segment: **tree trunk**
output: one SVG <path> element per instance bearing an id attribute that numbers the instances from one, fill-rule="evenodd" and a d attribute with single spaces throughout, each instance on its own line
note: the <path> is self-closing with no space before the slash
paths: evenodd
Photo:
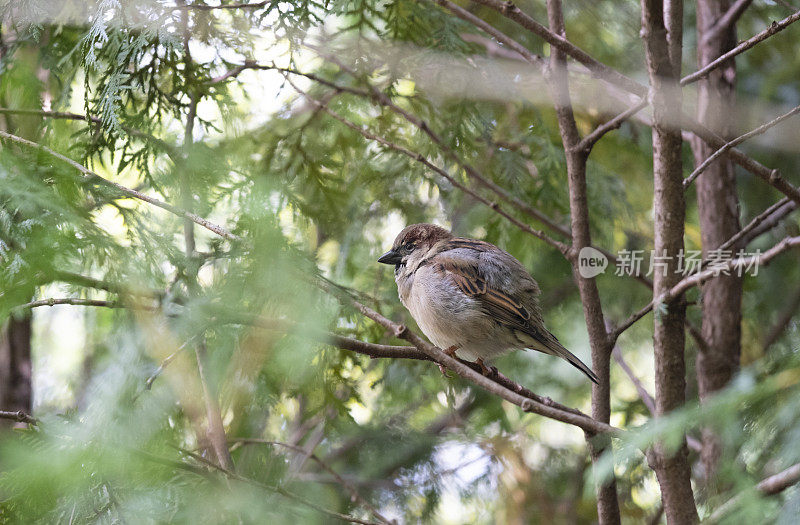
<path id="1" fill-rule="evenodd" d="M 30 346 L 31 336 L 31 319 L 27 317 L 19 320 L 11 319 L 3 327 L 0 336 L 0 410 L 15 411 L 21 410 L 27 413 L 31 413 L 32 403 L 32 390 L 31 377 L 32 371 Z M 13 421 L 1 420 L 0 425 L 14 425 Z"/>
<path id="2" fill-rule="evenodd" d="M 654 338 L 656 401 L 657 415 L 663 415 L 683 405 L 685 401 L 685 381 L 684 334 L 685 302 L 682 295 L 663 307 L 657 300 L 681 279 L 677 271 L 678 257 L 683 248 L 685 209 L 681 154 L 682 141 L 680 130 L 675 124 L 674 117 L 682 105 L 681 91 L 678 83 L 680 77 L 682 25 L 682 5 L 680 1 L 666 2 L 655 0 L 642 0 L 642 33 L 645 43 L 653 109 L 654 209 L 654 255 L 664 267 L 657 266 L 654 275 Z M 670 452 L 660 443 L 656 443 L 648 455 L 648 459 L 657 476 L 662 495 L 662 503 L 669 524 L 696 523 L 698 519 L 691 484 L 685 439 L 676 452 Z"/>
<path id="3" fill-rule="evenodd" d="M 557 115 L 562 142 L 565 150 L 569 191 L 572 241 L 571 256 L 574 277 L 577 281 L 589 337 L 593 370 L 599 378 L 599 384 L 592 384 L 592 418 L 605 423 L 610 422 L 610 363 L 612 346 L 607 333 L 599 292 L 594 278 L 585 278 L 578 273 L 577 254 L 583 248 L 591 245 L 591 238 L 586 177 L 588 152 L 577 149 L 581 139 L 575 120 L 570 97 L 565 54 L 553 46 L 551 50 L 548 80 Z M 598 519 L 600 524 L 620 524 L 620 513 L 615 479 L 613 475 L 606 483 L 596 485 Z M 549 25 L 552 31 L 565 37 L 564 21 L 560 0 L 547 0 Z M 610 446 L 610 439 L 605 436 L 586 436 L 593 465 Z"/>
<path id="4" fill-rule="evenodd" d="M 32 327 L 30 314 L 26 312 L 25 317 L 18 319 L 13 318 L 0 323 L 0 410 L 32 412 L 32 378 L 31 341 Z M 38 50 L 30 46 L 24 46 L 16 51 L 13 74 L 29 77 L 30 85 L 35 85 L 41 75 L 39 68 L 40 59 Z M 0 104 L 6 107 L 16 107 L 24 109 L 41 109 L 40 94 L 41 90 L 26 90 L 23 94 L 6 90 L 11 86 L 2 86 L 3 90 L 0 94 Z M 0 122 L 0 129 L 9 130 L 25 138 L 35 139 L 41 121 L 40 117 L 20 117 L 12 122 L 7 114 Z M 8 51 L 3 39 L 5 35 L 0 34 L 0 59 L 3 59 Z M 5 420 L 1 425 L 13 424 Z"/>
<path id="5" fill-rule="evenodd" d="M 702 285 L 702 334 L 709 347 L 698 351 L 696 367 L 699 396 L 702 402 L 727 384 L 739 366 L 742 286 L 742 278 L 735 275 L 721 276 Z M 724 156 L 708 167 L 696 181 L 697 198 L 704 259 L 739 230 L 739 208 L 733 163 Z M 732 138 L 732 116 L 735 110 L 735 89 L 736 71 L 733 59 L 698 83 L 697 117 L 700 122 L 726 139 Z M 736 43 L 735 22 L 719 30 L 711 30 L 730 7 L 731 2 L 727 0 L 697 0 L 698 68 L 703 67 L 734 47 Z M 719 438 L 709 428 L 702 431 L 702 450 L 701 455 L 707 482 L 713 477 L 721 452 Z M 715 150 L 696 138 L 692 143 L 695 165 L 702 163 Z M 733 254 L 739 248 L 734 245 Z"/>

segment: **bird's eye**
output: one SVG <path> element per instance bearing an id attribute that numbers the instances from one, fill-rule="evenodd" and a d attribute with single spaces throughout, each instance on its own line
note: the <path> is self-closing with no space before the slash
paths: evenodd
<path id="1" fill-rule="evenodd" d="M 416 244 L 412 242 L 408 242 L 404 244 L 403 247 L 405 250 L 410 251 L 414 249 L 415 245 Z"/>

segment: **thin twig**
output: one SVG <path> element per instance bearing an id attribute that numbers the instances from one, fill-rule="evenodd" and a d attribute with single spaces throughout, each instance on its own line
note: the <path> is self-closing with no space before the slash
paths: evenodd
<path id="1" fill-rule="evenodd" d="M 656 412 L 655 400 L 652 395 L 648 392 L 643 383 L 623 358 L 620 348 L 616 343 L 612 352 L 612 356 L 619 366 L 625 373 L 633 384 L 649 413 L 655 418 Z M 687 446 L 694 451 L 699 453 L 702 449 L 702 445 L 699 440 L 690 435 L 686 435 Z"/>
<path id="2" fill-rule="evenodd" d="M 86 122 L 90 122 L 98 126 L 102 126 L 103 122 L 101 118 L 94 116 L 88 116 L 76 113 L 29 109 L 0 108 L 0 114 L 34 115 L 49 118 L 67 120 L 78 120 Z M 177 150 L 174 146 L 161 139 L 147 133 L 132 128 L 126 125 L 121 125 L 121 129 L 130 135 L 145 139 L 159 146 L 171 157 L 176 154 Z"/>
<path id="3" fill-rule="evenodd" d="M 443 169 L 435 165 L 421 154 L 412 151 L 400 145 L 394 143 L 369 131 L 364 127 L 358 125 L 348 120 L 329 108 L 300 88 L 286 76 L 287 81 L 300 95 L 338 121 L 369 139 L 400 153 L 424 165 L 447 180 L 454 186 L 494 210 L 522 230 L 542 240 L 563 254 L 568 253 L 569 249 L 567 245 L 554 239 L 542 231 L 535 229 L 521 221 L 504 210 L 495 202 L 491 201 L 459 182 Z"/>
<path id="4" fill-rule="evenodd" d="M 651 302 L 614 329 L 611 335 L 615 339 L 636 322 L 652 310 L 654 303 L 661 304 L 668 304 L 689 289 L 699 285 L 723 272 L 754 266 L 765 266 L 776 256 L 787 250 L 800 245 L 800 236 L 785 238 L 771 248 L 759 255 L 732 259 L 722 264 L 718 264 L 711 268 L 693 274 L 683 279 L 673 286 L 670 290 Z"/>
<path id="5" fill-rule="evenodd" d="M 406 359 L 436 362 L 432 357 L 414 346 L 401 346 L 370 343 L 322 331 L 315 333 L 305 330 L 297 332 L 291 332 L 296 336 L 322 342 L 372 358 Z M 241 324 L 259 327 L 264 329 L 290 332 L 296 327 L 296 323 L 280 319 L 269 319 L 253 314 L 238 312 L 218 312 L 213 319 L 233 324 Z M 536 394 L 520 384 L 513 381 L 498 371 L 491 378 L 504 387 L 510 390 L 539 403 L 581 416 L 589 417 L 577 410 L 558 403 L 547 397 Z M 477 372 L 483 371 L 479 364 L 458 359 L 460 362 Z M 330 291 L 330 287 L 320 286 L 325 290 Z"/>
<path id="6" fill-rule="evenodd" d="M 789 203 L 793 202 L 787 196 L 770 206 L 763 212 L 754 218 L 743 228 L 719 247 L 722 250 L 732 249 L 739 241 L 741 239 L 751 231 L 757 227 L 764 221 L 779 209 Z"/>
<path id="7" fill-rule="evenodd" d="M 794 293 L 782 310 L 776 322 L 768 331 L 761 350 L 766 354 L 773 344 L 778 341 L 789 325 L 793 317 L 800 307 L 800 287 Z"/>
<path id="8" fill-rule="evenodd" d="M 248 9 L 256 9 L 261 8 L 273 2 L 275 0 L 263 0 L 263 1 L 252 3 L 246 3 L 224 4 L 217 5 L 195 4 L 189 4 L 174 6 L 172 10 L 196 10 L 200 11 L 223 10 Z"/>
<path id="9" fill-rule="evenodd" d="M 771 128 L 794 115 L 800 112 L 800 105 L 796 107 L 780 116 L 728 142 L 709 156 L 683 181 L 684 190 L 712 163 L 726 152 L 743 142 L 755 136 L 762 134 Z"/>
<path id="10" fill-rule="evenodd" d="M 622 112 L 616 116 L 595 128 L 590 134 L 583 138 L 581 142 L 576 147 L 576 149 L 587 152 L 606 134 L 611 131 L 619 128 L 623 122 L 631 117 L 649 105 L 649 100 L 645 97 L 637 104 Z"/>
<path id="11" fill-rule="evenodd" d="M 0 419 L 6 419 L 31 425 L 37 425 L 38 423 L 37 419 L 33 417 L 21 410 L 17 411 L 0 411 Z"/>
<path id="12" fill-rule="evenodd" d="M 119 301 L 102 300 L 79 298 L 48 298 L 33 301 L 14 307 L 15 310 L 23 310 L 46 306 L 64 305 L 87 306 L 114 308 L 129 308 L 134 307 L 138 309 L 144 309 L 151 310 L 157 308 L 143 305 L 131 305 L 125 304 Z"/>
<path id="13" fill-rule="evenodd" d="M 641 97 L 647 95 L 647 88 L 641 84 L 593 58 L 587 53 L 570 42 L 566 38 L 551 31 L 546 27 L 522 11 L 510 1 L 494 0 L 473 0 L 478 4 L 489 7 L 509 19 L 535 34 L 551 45 L 559 49 L 588 68 L 591 73 L 596 77 L 618 86 Z"/>
<path id="14" fill-rule="evenodd" d="M 150 377 L 146 380 L 145 385 L 146 389 L 150 390 L 154 381 L 175 358 L 183 351 L 184 351 L 190 341 L 184 343 L 175 351 L 162 360 L 159 366 Z"/>
<path id="15" fill-rule="evenodd" d="M 726 12 L 716 21 L 712 27 L 707 30 L 703 36 L 703 44 L 716 38 L 724 31 L 734 25 L 739 18 L 750 5 L 753 0 L 737 0 L 734 4 L 730 6 Z"/>
<path id="16" fill-rule="evenodd" d="M 375 522 L 363 520 L 344 514 L 329 510 L 286 490 L 279 486 L 272 486 L 241 475 L 217 465 L 200 455 L 188 450 L 182 449 L 178 449 L 183 453 L 204 464 L 220 472 L 229 478 L 235 480 L 250 484 L 268 491 L 273 492 L 313 509 L 325 515 L 336 518 L 342 521 L 364 525 L 378 525 Z"/>
<path id="17" fill-rule="evenodd" d="M 794 485 L 800 481 L 800 463 L 797 463 L 778 473 L 764 479 L 755 486 L 754 490 L 766 496 L 777 494 L 786 489 Z M 753 491 L 745 490 L 721 505 L 703 522 L 706 523 L 714 523 L 719 521 L 727 514 L 736 508 L 741 501 Z"/>
<path id="18" fill-rule="evenodd" d="M 301 447 L 287 443 L 257 438 L 230 438 L 228 443 L 253 444 L 259 444 L 283 447 L 307 457 L 316 463 L 333 477 L 339 485 L 346 489 L 350 493 L 352 501 L 360 503 L 380 521 L 383 523 L 390 524 L 394 522 L 383 516 L 374 506 L 361 496 L 359 492 L 329 465 L 315 454 L 307 451 Z"/>
<path id="19" fill-rule="evenodd" d="M 730 148 L 727 153 L 731 160 L 745 169 L 756 175 L 773 187 L 796 202 L 800 204 L 800 190 L 785 180 L 777 169 L 771 169 L 767 167 L 735 148 Z M 724 147 L 727 141 L 689 115 L 682 113 L 681 118 L 683 127 L 711 146 L 718 149 Z"/>
<path id="20" fill-rule="evenodd" d="M 783 30 L 796 21 L 800 19 L 800 11 L 798 11 L 779 22 L 772 22 L 768 28 L 740 44 L 696 72 L 681 78 L 680 85 L 684 86 L 694 82 L 708 75 L 712 71 L 720 66 L 730 59 Z"/>
<path id="21" fill-rule="evenodd" d="M 0 138 L 1 138 L 44 152 L 51 156 L 68 164 L 82 173 L 87 181 L 103 185 L 117 190 L 120 194 L 146 202 L 180 217 L 186 218 L 199 225 L 226 239 L 234 241 L 241 239 L 226 229 L 207 220 L 195 214 L 163 201 L 157 199 L 104 178 L 75 161 L 45 146 L 0 130 Z"/>

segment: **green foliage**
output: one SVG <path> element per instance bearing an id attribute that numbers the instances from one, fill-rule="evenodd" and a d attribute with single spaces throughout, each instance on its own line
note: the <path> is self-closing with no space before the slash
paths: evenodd
<path id="1" fill-rule="evenodd" d="M 272 441 L 304 447 L 322 459 L 385 516 L 404 522 L 594 522 L 597 512 L 582 431 L 525 413 L 462 381 L 444 377 L 428 362 L 368 357 L 328 345 L 328 332 L 372 343 L 397 344 L 393 337 L 319 287 L 328 279 L 386 317 L 416 327 L 397 297 L 391 269 L 374 262 L 403 224 L 428 220 L 497 244 L 515 255 L 540 282 L 546 325 L 575 353 L 588 362 L 589 348 L 580 300 L 567 261 L 555 250 L 519 229 L 398 148 L 420 154 L 460 183 L 493 201 L 527 224 L 543 227 L 468 176 L 463 163 L 566 228 L 570 222 L 564 157 L 553 110 L 514 77 L 486 79 L 476 61 L 488 54 L 475 29 L 431 3 L 408 1 L 269 2 L 257 8 L 200 10 L 163 2 L 99 1 L 85 4 L 80 21 L 44 17 L 44 3 L 32 0 L 5 9 L 2 37 L 15 36 L 0 58 L 0 107 L 36 111 L 46 99 L 54 111 L 78 113 L 87 119 L 0 113 L 2 127 L 85 164 L 101 176 L 190 211 L 230 230 L 239 240 L 227 241 L 198 226 L 192 227 L 196 247 L 187 253 L 183 219 L 85 179 L 71 167 L 44 152 L 5 142 L 0 147 L 0 319 L 29 315 L 28 302 L 52 297 L 103 300 L 124 308 L 55 307 L 33 309 L 38 426 L 0 436 L 0 523 L 112 523 L 329 522 L 333 511 L 372 521 L 376 517 L 320 464 Z M 699 491 L 705 514 L 767 475 L 798 461 L 796 326 L 765 357 L 760 343 L 785 304 L 787 286 L 800 282 L 800 267 L 787 256 L 745 283 L 744 372 L 717 399 L 650 422 L 646 407 L 625 374 L 612 364 L 612 423 L 633 430 L 614 443 L 616 458 L 606 457 L 605 474 L 616 473 L 624 521 L 638 524 L 658 509 L 658 489 L 640 450 L 659 439 L 675 445 L 684 431 L 696 436 L 700 423 L 713 425 L 725 440 L 717 493 Z M 650 129 L 628 122 L 595 146 L 588 168 L 593 242 L 612 251 L 652 247 Z M 600 2 L 566 8 L 569 37 L 608 64 L 632 75 L 642 62 L 633 2 Z M 540 354 L 517 352 L 495 363 L 509 377 L 562 403 L 589 411 L 590 389 L 569 365 Z M 758 47 L 740 63 L 741 95 L 776 102 L 798 97 L 792 43 L 776 40 L 776 47 Z M 236 474 L 218 472 L 204 435 L 206 410 L 197 364 L 203 353 L 208 388 L 219 404 L 227 436 L 265 441 L 231 444 Z M 605 315 L 619 322 L 652 299 L 650 290 L 611 271 L 598 278 Z M 620 339 L 623 356 L 650 387 L 652 325 L 665 311 L 661 304 Z M 796 489 L 774 498 L 743 497 L 733 516 L 779 519 L 800 506 Z M 775 194 L 742 174 L 743 217 L 750 218 L 774 202 Z M 548 47 L 498 15 L 476 7 L 479 15 L 539 54 Z M 471 82 L 512 86 L 519 99 L 474 95 Z M 796 216 L 752 244 L 764 248 L 798 229 Z M 771 154 L 769 165 L 794 174 L 796 151 Z M 606 117 L 578 107 L 578 126 L 588 131 Z M 372 89 L 425 123 L 418 125 L 366 93 Z M 286 78 L 354 126 L 350 128 L 294 90 Z M 468 72 L 466 86 L 448 80 L 443 63 Z M 700 247 L 696 227 L 689 226 L 686 246 Z M 523 6 L 541 21 L 547 18 L 539 3 Z M 67 369 L 68 386 L 61 385 L 58 364 Z M 391 145 L 368 139 L 359 130 L 378 135 Z M 428 71 L 446 83 L 425 82 Z M 759 18 L 774 12 L 758 5 Z"/>

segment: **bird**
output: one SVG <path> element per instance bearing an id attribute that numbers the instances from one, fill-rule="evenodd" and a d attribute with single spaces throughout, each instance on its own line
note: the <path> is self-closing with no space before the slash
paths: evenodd
<path id="1" fill-rule="evenodd" d="M 396 237 L 391 248 L 378 259 L 379 263 L 395 266 L 395 279 L 400 299 L 429 340 L 452 357 L 475 361 L 486 376 L 497 371 L 485 366 L 493 358 L 515 349 L 531 349 L 562 358 L 584 373 L 594 383 L 599 384 L 599 379 L 591 369 L 562 345 L 554 335 L 545 328 L 538 299 L 540 290 L 536 281 L 519 261 L 507 252 L 488 242 L 453 235 L 449 230 L 433 224 L 420 223 L 407 226 Z"/>

